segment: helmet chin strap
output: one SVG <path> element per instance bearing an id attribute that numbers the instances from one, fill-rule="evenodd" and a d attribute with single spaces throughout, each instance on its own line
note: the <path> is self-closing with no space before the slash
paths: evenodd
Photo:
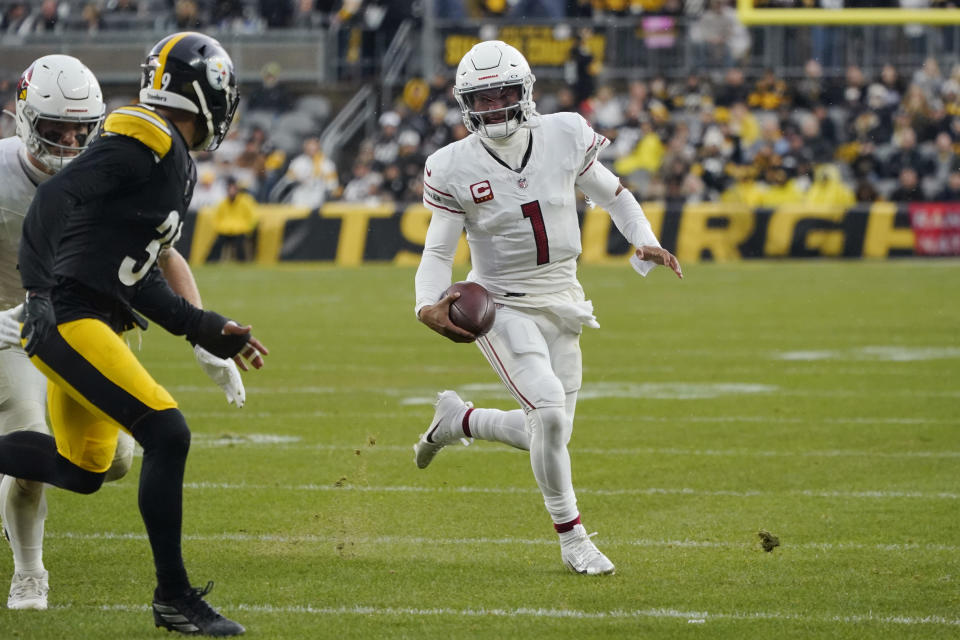
<path id="1" fill-rule="evenodd" d="M 202 90 L 198 82 L 195 81 L 192 83 L 198 99 L 201 113 L 205 119 L 207 130 L 207 134 L 202 143 L 195 148 L 199 150 L 204 150 L 208 148 L 215 134 L 215 130 L 212 115 L 208 107 Z"/>
<path id="2" fill-rule="evenodd" d="M 19 153 L 21 163 L 23 167 L 37 183 L 43 182 L 58 171 L 50 166 L 28 150 L 25 144 L 20 148 Z"/>

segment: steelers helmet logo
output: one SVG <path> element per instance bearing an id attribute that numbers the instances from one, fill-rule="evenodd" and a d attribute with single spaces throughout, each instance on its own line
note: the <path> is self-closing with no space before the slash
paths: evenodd
<path id="1" fill-rule="evenodd" d="M 211 87 L 217 90 L 223 90 L 228 85 L 230 78 L 230 68 L 227 62 L 221 57 L 213 57 L 207 60 L 206 69 L 207 79 Z"/>

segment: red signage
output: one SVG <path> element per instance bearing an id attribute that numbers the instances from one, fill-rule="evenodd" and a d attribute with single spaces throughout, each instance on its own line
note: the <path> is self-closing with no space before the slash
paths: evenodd
<path id="1" fill-rule="evenodd" d="M 915 236 L 915 254 L 933 256 L 960 256 L 960 202 L 940 202 L 938 203 L 913 203 L 909 205 L 911 223 Z"/>

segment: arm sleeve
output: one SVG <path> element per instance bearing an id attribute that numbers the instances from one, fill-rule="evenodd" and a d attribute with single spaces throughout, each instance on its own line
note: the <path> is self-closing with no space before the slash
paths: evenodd
<path id="1" fill-rule="evenodd" d="M 434 211 L 426 236 L 424 251 L 415 278 L 416 303 L 415 310 L 417 314 L 423 306 L 435 304 L 444 290 L 451 285 L 452 266 L 460 236 L 463 230 L 463 218 L 454 214 Z"/>
<path id="2" fill-rule="evenodd" d="M 213 311 L 199 309 L 175 293 L 161 274 L 158 267 L 154 265 L 148 274 L 141 282 L 131 302 L 136 309 L 174 335 L 184 335 L 194 346 L 199 345 L 219 358 L 230 358 L 238 354 L 248 342 L 250 334 L 227 334 L 222 330 L 229 319 Z"/>
<path id="3" fill-rule="evenodd" d="M 152 155 L 146 147 L 133 140 L 117 137 L 100 139 L 66 167 L 39 187 L 25 217 L 18 258 L 23 286 L 27 290 L 50 289 L 55 285 L 54 266 L 59 241 L 71 212 L 77 207 L 100 198 L 117 189 L 128 189 L 149 177 L 152 167 Z"/>
<path id="4" fill-rule="evenodd" d="M 158 267 L 154 266 L 140 283 L 131 301 L 133 308 L 174 335 L 191 335 L 195 334 L 203 314 L 202 310 L 194 306 L 184 298 L 174 292 Z"/>
<path id="5" fill-rule="evenodd" d="M 649 246 L 661 246 L 639 203 L 631 192 L 624 187 L 617 195 L 616 190 L 621 187 L 618 177 L 597 161 L 577 180 L 577 185 L 589 199 L 607 211 L 619 231 L 634 247 Z M 632 255 L 631 263 L 635 270 L 644 276 L 656 265 L 652 262 L 640 260 Z"/>
<path id="6" fill-rule="evenodd" d="M 444 290 L 451 284 L 452 265 L 459 239 L 464 227 L 465 211 L 447 184 L 444 172 L 447 163 L 442 156 L 439 160 L 434 153 L 426 160 L 424 174 L 424 188 L 423 203 L 432 213 L 421 260 L 415 278 L 416 305 L 415 312 L 419 314 L 420 309 L 425 306 L 435 304 Z"/>
<path id="7" fill-rule="evenodd" d="M 593 167 L 577 181 L 577 185 L 588 198 L 608 212 L 622 235 L 635 246 L 660 246 L 649 222 L 644 213 L 640 204 L 629 190 L 624 188 L 615 196 L 617 189 L 621 186 L 618 177 L 600 163 L 595 163 Z"/>
<path id="8" fill-rule="evenodd" d="M 623 187 L 617 195 L 617 191 L 622 186 L 618 177 L 598 161 L 598 155 L 610 142 L 605 137 L 593 131 L 587 122 L 580 115 L 581 138 L 586 150 L 575 184 L 586 195 L 588 199 L 608 212 L 621 234 L 636 247 L 645 246 L 661 247 L 640 205 L 630 191 Z"/>

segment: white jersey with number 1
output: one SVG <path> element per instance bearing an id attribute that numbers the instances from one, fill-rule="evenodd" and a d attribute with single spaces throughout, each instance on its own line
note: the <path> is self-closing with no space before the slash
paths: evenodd
<path id="1" fill-rule="evenodd" d="M 424 203 L 434 215 L 460 221 L 465 229 L 471 252 L 472 271 L 468 279 L 478 282 L 496 295 L 515 294 L 533 295 L 555 293 L 579 287 L 576 274 L 577 259 L 581 252 L 581 237 L 576 204 L 576 182 L 596 160 L 597 153 L 609 142 L 594 131 L 578 113 L 559 113 L 537 117 L 530 127 L 531 141 L 529 156 L 520 170 L 512 170 L 491 154 L 475 134 L 439 149 L 427 159 L 424 177 Z"/>

